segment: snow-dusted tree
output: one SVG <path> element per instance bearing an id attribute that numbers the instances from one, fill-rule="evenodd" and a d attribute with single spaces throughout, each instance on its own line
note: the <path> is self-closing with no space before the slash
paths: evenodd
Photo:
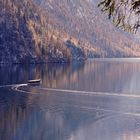
<path id="1" fill-rule="evenodd" d="M 102 0 L 99 4 L 98 6 L 101 7 L 102 11 L 107 13 L 110 20 L 111 19 L 115 25 L 120 27 L 131 32 L 136 32 L 137 30 L 140 26 L 140 0 Z"/>

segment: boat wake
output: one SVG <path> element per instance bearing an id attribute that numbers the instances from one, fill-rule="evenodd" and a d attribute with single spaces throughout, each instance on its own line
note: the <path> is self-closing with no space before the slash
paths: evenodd
<path id="1" fill-rule="evenodd" d="M 112 93 L 98 92 L 81 91 L 71 90 L 61 89 L 45 88 L 37 87 L 35 91 L 34 89 L 34 92 L 33 92 L 29 90 L 23 90 L 24 85 L 25 86 L 28 86 L 28 84 L 18 84 L 20 85 L 15 85 L 11 88 L 14 90 L 20 93 L 36 94 L 38 95 L 48 93 L 48 91 L 55 91 L 51 93 L 58 93 L 56 92 L 64 93 L 66 95 L 65 93 L 67 93 L 67 95 L 71 95 L 72 93 L 72 95 L 93 96 L 93 95 L 95 96 L 99 96 L 106 97 L 104 96 L 117 97 L 134 98 L 140 98 L 140 95 L 134 95 L 130 94 L 132 95 L 117 93 L 119 94 L 115 93 Z M 131 116 L 140 117 L 140 113 L 136 111 L 137 112 L 134 112 L 122 110 L 121 111 L 109 108 L 102 108 L 104 107 L 99 108 L 92 106 L 91 107 L 87 106 L 79 105 L 81 106 L 77 105 L 73 105 L 75 104 L 71 105 L 76 108 L 86 109 L 91 110 L 102 111 L 114 113 L 120 115 L 124 115 Z"/>
<path id="2" fill-rule="evenodd" d="M 29 84 L 13 84 L 9 85 L 1 85 L 0 88 L 1 88 L 12 87 L 10 88 L 14 87 L 18 87 L 27 86 Z"/>

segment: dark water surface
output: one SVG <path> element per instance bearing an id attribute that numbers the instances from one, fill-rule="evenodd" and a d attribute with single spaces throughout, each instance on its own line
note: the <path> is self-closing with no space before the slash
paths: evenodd
<path id="1" fill-rule="evenodd" d="M 62 64 L 34 65 L 23 65 L 1 66 L 0 67 L 0 140 L 139 140 L 140 138 L 140 59 L 96 59 L 94 60 L 90 60 L 84 63 Z M 42 81 L 41 85 L 33 86 L 19 85 L 14 87 L 14 84 L 22 84 L 27 83 L 28 79 L 35 79 L 40 77 Z M 13 86 L 6 87 L 1 85 L 10 85 L 13 84 Z"/>

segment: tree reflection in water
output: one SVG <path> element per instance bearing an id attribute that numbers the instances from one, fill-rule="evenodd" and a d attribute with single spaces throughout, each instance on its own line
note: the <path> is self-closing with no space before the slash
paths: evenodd
<path id="1" fill-rule="evenodd" d="M 93 137 L 106 140 L 112 139 L 116 134 L 116 139 L 124 134 L 127 140 L 129 140 L 129 133 L 134 139 L 137 132 L 135 125 L 137 117 L 132 117 L 120 116 L 120 118 L 112 117 L 115 113 L 106 111 L 108 109 L 116 111 L 139 113 L 139 98 L 135 100 L 123 98 L 99 97 L 83 96 L 76 94 L 75 95 L 59 92 L 55 93 L 47 90 L 46 93 L 38 94 L 21 93 L 11 90 L 11 88 L 0 88 L 0 140 L 72 140 L 91 140 Z M 28 79 L 42 78 L 42 84 L 35 88 L 46 87 L 76 90 L 107 92 L 112 93 L 116 92 L 119 94 L 125 93 L 130 94 L 135 94 L 139 95 L 140 87 L 139 85 L 140 81 L 139 75 L 140 71 L 140 63 L 133 61 L 135 62 L 91 61 L 87 61 L 86 63 L 70 64 L 59 64 L 37 65 L 15 65 L 10 67 L 4 66 L 0 66 L 0 85 L 5 84 L 26 83 Z M 99 135 L 101 131 L 103 135 Z M 113 128 L 115 124 L 116 128 Z"/>

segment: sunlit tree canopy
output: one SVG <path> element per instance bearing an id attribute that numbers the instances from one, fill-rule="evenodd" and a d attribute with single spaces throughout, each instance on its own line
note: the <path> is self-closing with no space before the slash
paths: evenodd
<path id="1" fill-rule="evenodd" d="M 136 32 L 137 30 L 140 26 L 140 0 L 102 0 L 99 4 L 98 6 L 101 7 L 102 11 L 107 13 L 110 20 L 111 19 L 115 25 L 120 27 L 130 32 Z"/>

